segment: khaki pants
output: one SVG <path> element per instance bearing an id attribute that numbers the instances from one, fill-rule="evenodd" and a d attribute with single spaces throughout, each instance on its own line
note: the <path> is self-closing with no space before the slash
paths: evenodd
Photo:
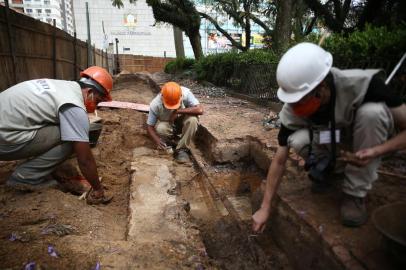
<path id="1" fill-rule="evenodd" d="M 28 159 L 18 166 L 13 173 L 11 177 L 20 182 L 35 185 L 44 182 L 44 177 L 53 172 L 56 167 L 70 156 L 72 152 L 72 142 L 62 142 L 60 136 L 60 130 L 59 126 L 47 126 L 38 130 L 35 137 L 30 141 L 22 145 L 14 145 L 0 146 L 0 160 L 11 160 Z"/>
<path id="2" fill-rule="evenodd" d="M 195 116 L 185 116 L 181 118 L 182 134 L 181 138 L 178 143 L 176 149 L 186 148 L 189 149 L 198 127 L 198 118 Z M 159 135 L 168 138 L 174 135 L 174 131 L 173 127 L 169 122 L 165 121 L 158 121 L 158 122 L 155 127 L 156 130 Z"/>
<path id="3" fill-rule="evenodd" d="M 363 149 L 375 146 L 384 143 L 394 131 L 394 125 L 392 115 L 388 107 L 383 103 L 365 103 L 357 110 L 352 128 L 352 136 L 344 147 L 354 152 Z M 378 178 L 377 170 L 381 162 L 381 158 L 376 158 L 364 167 L 359 167 L 345 163 L 343 167 L 345 178 L 342 187 L 344 193 L 359 197 L 365 197 L 367 193 L 372 187 L 373 182 Z M 288 146 L 293 148 L 296 152 L 304 158 L 307 158 L 310 141 L 309 131 L 306 129 L 301 129 L 292 134 L 288 139 Z M 316 157 L 330 153 L 331 149 L 330 144 L 323 145 L 315 144 L 316 137 L 314 138 L 313 145 L 313 150 Z M 341 165 L 337 164 L 336 168 Z"/>

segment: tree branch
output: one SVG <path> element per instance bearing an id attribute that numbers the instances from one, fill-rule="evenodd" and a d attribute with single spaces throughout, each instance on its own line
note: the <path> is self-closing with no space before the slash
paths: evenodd
<path id="1" fill-rule="evenodd" d="M 253 14 L 251 13 L 250 12 L 249 16 L 251 20 L 260 26 L 265 30 L 265 34 L 267 35 L 271 35 L 272 31 L 266 24 Z"/>
<path id="2" fill-rule="evenodd" d="M 200 16 L 208 20 L 214 25 L 216 29 L 220 32 L 230 41 L 232 45 L 238 49 L 244 51 L 245 49 L 241 44 L 237 42 L 222 28 L 221 28 L 217 22 L 217 21 L 207 14 L 200 12 L 199 11 Z"/>
<path id="3" fill-rule="evenodd" d="M 328 5 L 330 1 L 323 5 L 317 0 L 304 0 L 304 1 L 313 11 L 317 17 L 321 17 L 325 20 L 326 26 L 335 32 L 339 32 L 343 31 L 343 24 L 338 21 L 336 16 L 333 15 L 328 9 Z M 336 5 L 338 0 L 333 0 L 334 2 L 335 7 Z M 341 8 L 338 9 L 341 10 Z M 336 6 L 335 9 L 337 8 Z"/>

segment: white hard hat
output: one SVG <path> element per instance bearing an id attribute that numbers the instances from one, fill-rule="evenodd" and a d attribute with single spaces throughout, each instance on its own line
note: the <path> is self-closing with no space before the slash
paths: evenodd
<path id="1" fill-rule="evenodd" d="M 279 88 L 277 92 L 277 95 L 280 100 L 286 103 L 294 103 L 298 101 L 303 97 L 310 92 L 326 77 L 332 66 L 333 59 L 331 54 L 315 44 L 305 42 L 296 45 L 288 50 L 281 59 L 278 65 L 276 75 Z"/>

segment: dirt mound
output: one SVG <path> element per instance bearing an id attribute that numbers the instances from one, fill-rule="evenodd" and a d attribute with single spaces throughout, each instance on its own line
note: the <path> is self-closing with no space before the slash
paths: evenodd
<path id="1" fill-rule="evenodd" d="M 141 82 L 149 86 L 150 90 L 151 90 L 155 93 L 159 93 L 160 89 L 159 85 L 152 79 L 152 75 L 150 73 L 144 72 L 140 72 L 138 73 L 121 73 L 118 75 L 114 77 L 114 81 L 115 89 L 116 90 L 127 88 L 132 84 Z"/>

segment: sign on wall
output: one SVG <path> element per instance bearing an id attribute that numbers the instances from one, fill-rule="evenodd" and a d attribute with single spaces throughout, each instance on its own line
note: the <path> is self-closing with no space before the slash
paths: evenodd
<path id="1" fill-rule="evenodd" d="M 124 14 L 124 20 L 123 22 L 124 26 L 131 27 L 135 27 L 137 22 L 136 15 L 131 13 L 127 13 L 129 14 Z"/>

